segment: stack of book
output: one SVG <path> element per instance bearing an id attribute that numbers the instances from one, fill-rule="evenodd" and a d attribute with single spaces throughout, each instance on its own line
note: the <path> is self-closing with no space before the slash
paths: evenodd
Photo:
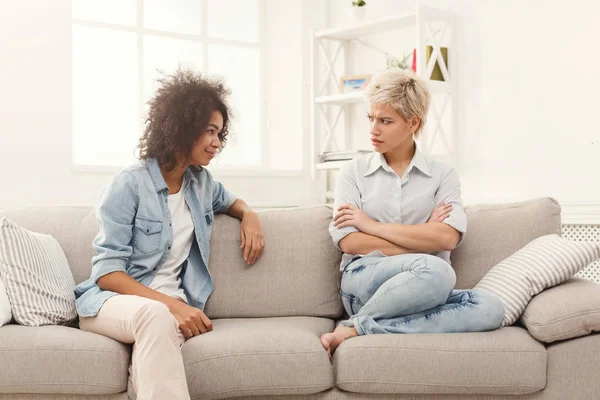
<path id="1" fill-rule="evenodd" d="M 319 159 L 321 163 L 325 162 L 336 161 L 350 160 L 359 156 L 373 152 L 370 150 L 348 150 L 346 151 L 327 152 L 319 154 Z"/>

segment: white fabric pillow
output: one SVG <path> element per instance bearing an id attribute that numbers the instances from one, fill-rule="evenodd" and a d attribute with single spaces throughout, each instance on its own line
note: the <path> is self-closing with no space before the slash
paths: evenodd
<path id="1" fill-rule="evenodd" d="M 7 295 L 5 285 L 0 274 L 0 327 L 7 324 L 11 321 L 12 317 L 11 308 L 9 300 Z"/>
<path id="2" fill-rule="evenodd" d="M 530 300 L 545 289 L 555 286 L 567 280 L 592 262 L 600 258 L 600 242 L 580 242 L 570 241 L 555 234 L 537 238 L 515 253 L 499 263 L 488 272 L 474 288 L 484 290 L 496 294 L 501 299 L 505 307 L 505 315 L 502 326 L 512 325 L 521 316 Z"/>
<path id="3" fill-rule="evenodd" d="M 29 231 L 3 217 L 0 221 L 0 270 L 12 308 L 12 315 L 16 323 L 29 326 L 54 325 L 69 325 L 77 318 L 74 293 L 75 283 L 64 253 L 59 243 L 52 236 Z"/>

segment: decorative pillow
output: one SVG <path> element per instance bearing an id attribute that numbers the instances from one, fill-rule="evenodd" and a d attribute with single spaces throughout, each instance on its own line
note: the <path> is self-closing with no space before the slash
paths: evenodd
<path id="1" fill-rule="evenodd" d="M 564 340 L 587 335 L 594 331 L 600 331 L 600 284 L 575 277 L 566 282 L 543 292 L 533 298 L 526 308 L 521 318 L 522 322 L 533 337 L 541 342 L 549 343 L 560 340 Z"/>
<path id="2" fill-rule="evenodd" d="M 11 308 L 9 300 L 7 295 L 5 285 L 0 275 L 0 327 L 7 324 L 11 321 L 12 317 Z"/>
<path id="3" fill-rule="evenodd" d="M 4 281 L 12 309 L 12 314 L 15 321 L 20 324 L 30 326 L 53 325 L 68 325 L 75 321 L 76 317 L 74 291 L 75 283 L 64 253 L 57 240 L 48 235 L 28 231 L 6 218 L 1 218 L 0 223 L 0 275 Z"/>
<path id="4" fill-rule="evenodd" d="M 502 326 L 512 325 L 522 314 L 531 298 L 547 288 L 553 287 L 563 282 L 594 261 L 600 258 L 600 243 L 594 242 L 578 242 L 566 240 L 555 234 L 540 237 L 532 241 L 524 247 L 495 266 L 487 273 L 475 287 L 496 294 L 503 301 L 505 308 L 505 315 Z"/>

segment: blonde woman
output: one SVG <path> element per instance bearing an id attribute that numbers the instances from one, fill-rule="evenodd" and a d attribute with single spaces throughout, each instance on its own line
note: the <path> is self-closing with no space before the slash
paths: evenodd
<path id="1" fill-rule="evenodd" d="M 423 79 L 398 69 L 388 69 L 375 78 L 367 88 L 371 141 L 375 152 L 349 161 L 339 172 L 335 194 L 334 217 L 329 229 L 335 245 L 343 251 L 341 293 L 344 307 L 350 318 L 339 325 L 334 331 L 320 337 L 323 346 L 330 356 L 344 340 L 359 335 L 386 333 L 439 333 L 484 331 L 498 329 L 503 318 L 505 308 L 499 299 L 488 293 L 472 290 L 454 290 L 456 278 L 450 263 L 450 252 L 463 241 L 468 223 L 462 204 L 459 177 L 454 169 L 423 154 L 414 140 L 425 124 L 430 102 L 430 95 Z"/>

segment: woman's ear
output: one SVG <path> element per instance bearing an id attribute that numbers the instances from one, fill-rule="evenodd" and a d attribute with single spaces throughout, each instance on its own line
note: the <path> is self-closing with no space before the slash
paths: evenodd
<path id="1" fill-rule="evenodd" d="M 411 125 L 411 130 L 413 133 L 417 131 L 419 129 L 420 125 L 420 118 L 417 116 L 415 116 L 411 118 L 410 127 Z"/>

